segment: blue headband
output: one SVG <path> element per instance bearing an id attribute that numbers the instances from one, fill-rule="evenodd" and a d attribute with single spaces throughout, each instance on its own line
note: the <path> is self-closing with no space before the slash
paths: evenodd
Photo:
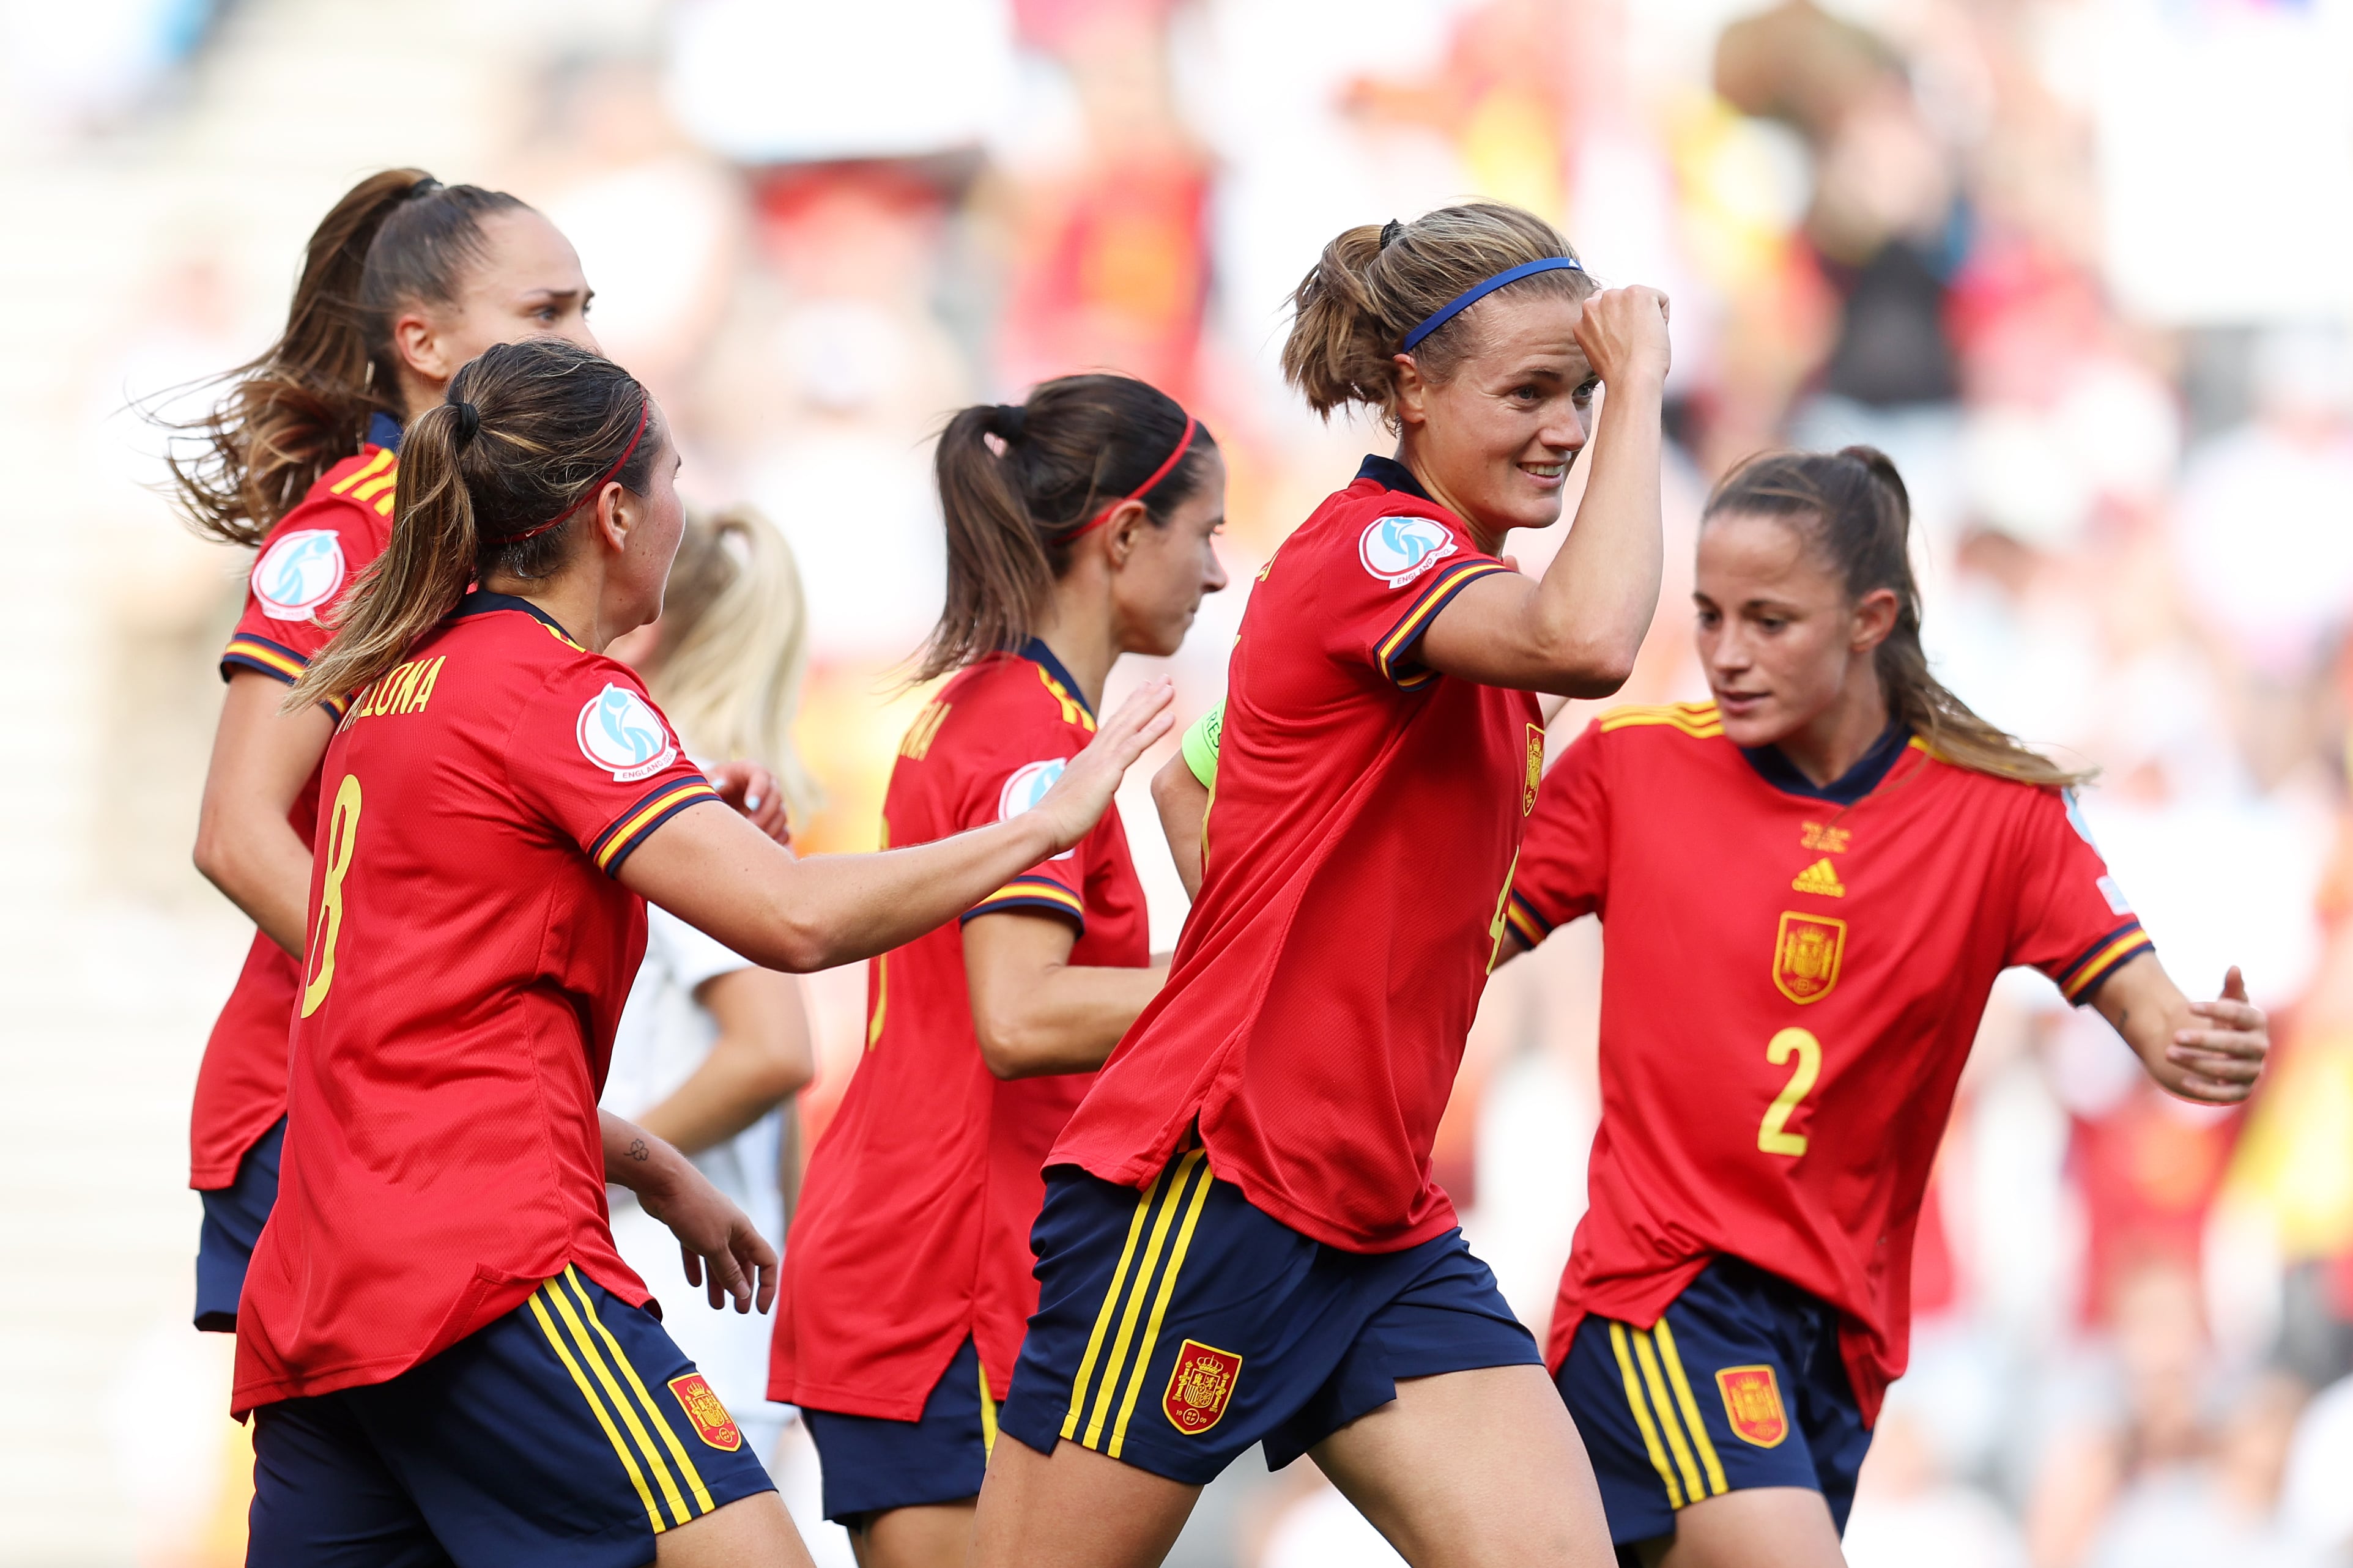
<path id="1" fill-rule="evenodd" d="M 1455 297 L 1412 329 L 1404 338 L 1399 352 L 1410 353 L 1416 345 L 1462 310 L 1492 292 L 1523 278 L 1549 270 L 1585 270 L 1574 258 L 1549 258 L 1517 266 L 1493 276 Z"/>

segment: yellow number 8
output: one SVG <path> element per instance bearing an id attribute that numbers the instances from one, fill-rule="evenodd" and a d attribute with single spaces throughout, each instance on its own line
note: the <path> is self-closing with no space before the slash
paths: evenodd
<path id="1" fill-rule="evenodd" d="M 1796 1057 L 1796 1068 L 1764 1116 L 1757 1137 L 1757 1147 L 1766 1153 L 1801 1157 L 1808 1150 L 1808 1137 L 1785 1131 L 1793 1111 L 1819 1080 L 1822 1048 L 1816 1036 L 1802 1027 L 1787 1027 L 1777 1033 L 1767 1044 L 1768 1063 L 1777 1067 Z"/>
<path id="2" fill-rule="evenodd" d="M 321 914 L 313 943 L 316 973 L 305 989 L 300 1016 L 308 1018 L 326 997 L 333 979 L 336 946 L 343 916 L 343 884 L 352 859 L 362 804 L 362 786 L 354 774 L 345 774 L 337 790 L 329 826 L 327 868 L 322 890 Z"/>

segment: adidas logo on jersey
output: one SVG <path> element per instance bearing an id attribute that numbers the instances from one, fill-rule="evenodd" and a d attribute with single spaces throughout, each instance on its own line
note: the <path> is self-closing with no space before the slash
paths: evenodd
<path id="1" fill-rule="evenodd" d="M 1796 891 L 1834 898 L 1843 898 L 1846 890 L 1840 880 L 1831 861 L 1825 858 L 1809 866 L 1795 878 L 1791 885 Z"/>

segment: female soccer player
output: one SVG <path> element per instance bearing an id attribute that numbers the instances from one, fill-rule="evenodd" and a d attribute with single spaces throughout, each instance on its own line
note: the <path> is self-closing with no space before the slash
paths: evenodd
<path id="1" fill-rule="evenodd" d="M 1506 953 L 1588 912 L 1607 929 L 1600 1035 L 1602 1113 L 1591 1156 L 1590 1196 L 1558 1294 L 1548 1358 L 1598 1472 L 1613 1537 L 1631 1563 L 1831 1566 L 1883 1390 L 1905 1365 L 1914 1228 L 1957 1080 L 1997 973 L 2017 963 L 2042 969 L 2072 1004 L 2096 1005 L 2167 1089 L 2191 1100 L 2232 1104 L 2250 1093 L 2268 1046 L 2266 1023 L 2232 969 L 2219 1001 L 2188 1002 L 2166 973 L 2073 808 L 2072 775 L 1978 718 L 1932 677 L 1922 652 L 1905 485 L 1883 455 L 1856 448 L 1754 458 L 1719 484 L 1704 510 L 1695 575 L 1698 645 L 1715 701 L 1605 712 L 1546 778 L 1510 895 Z"/>
<path id="2" fill-rule="evenodd" d="M 1155 992 L 1166 971 L 1150 961 L 1145 898 L 1116 809 L 1071 854 L 1035 864 L 962 910 L 961 921 L 877 959 L 870 973 L 869 1050 L 812 1161 L 783 1275 L 770 1395 L 802 1405 L 822 1462 L 826 1515 L 846 1525 L 865 1568 L 962 1568 L 996 1420 L 1037 1294 L 1028 1238 L 1044 1194 L 1039 1166 L 1100 1063 Z M 935 458 L 948 544 L 947 599 L 917 678 L 958 671 L 919 715 L 902 747 L 884 809 L 888 841 L 927 840 L 1018 814 L 1090 739 L 1108 672 L 1123 653 L 1176 653 L 1204 595 L 1226 585 L 1211 541 L 1223 519 L 1224 464 L 1208 431 L 1173 400 L 1140 380 L 1091 374 L 1043 383 L 1023 405 L 967 407 L 947 423 Z"/>
<path id="3" fill-rule="evenodd" d="M 1165 987 L 1130 1031 L 1053 1148 L 1034 1244 L 1041 1300 L 1014 1374 L 976 1526 L 979 1563 L 1103 1565 L 1158 1562 L 1206 1481 L 1255 1441 L 1278 1466 L 1306 1451 L 1416 1563 L 1606 1563 L 1607 1536 L 1587 1465 L 1533 1342 L 1465 1245 L 1428 1166 L 1432 1137 L 1490 961 L 1542 743 L 1535 692 L 1607 693 L 1624 679 L 1654 605 L 1660 575 L 1659 407 L 1668 355 L 1664 299 L 1640 288 L 1599 294 L 1553 228 L 1517 208 L 1476 204 L 1340 236 L 1298 289 L 1284 368 L 1318 413 L 1364 404 L 1400 430 L 1398 458 L 1375 458 L 1285 541 L 1256 584 L 1231 660 L 1220 786 L 1208 820 L 1208 872 Z M 1554 524 L 1597 379 L 1609 386 L 1577 526 L 1541 583 L 1496 558 L 1508 529 Z"/>
<path id="4" fill-rule="evenodd" d="M 801 863 L 716 799 L 631 671 L 596 650 L 657 616 L 681 525 L 673 443 L 644 388 L 615 366 L 567 342 L 538 340 L 488 349 L 411 427 L 392 536 L 330 641 L 287 697 L 289 707 L 350 697 L 326 757 L 305 966 L 297 995 L 280 1199 L 255 1252 L 240 1311 L 234 1407 L 257 1413 L 253 1563 L 313 1563 L 364 1540 L 375 1561 L 635 1565 L 806 1563 L 807 1556 L 724 1405 L 645 1309 L 649 1292 L 615 1253 L 603 1205 L 606 1179 L 620 1182 L 681 1238 L 690 1279 L 744 1310 L 773 1299 L 775 1251 L 675 1149 L 596 1106 L 617 1015 L 642 947 L 644 898 L 765 966 L 802 972 L 887 950 L 948 919 L 1025 868 L 1078 844 L 1106 807 L 1123 768 L 1166 727 L 1166 682 L 1147 682 L 1025 814 L 933 846 Z"/>
<path id="5" fill-rule="evenodd" d="M 287 1029 L 297 989 L 320 763 L 338 712 L 332 704 L 280 715 L 280 700 L 329 637 L 324 612 L 384 545 L 395 505 L 402 423 L 438 398 L 453 371 L 493 342 L 555 334 L 593 348 L 585 315 L 590 293 L 571 245 L 543 217 L 512 196 L 401 169 L 369 176 L 346 194 L 314 231 L 280 340 L 230 376 L 227 395 L 195 428 L 200 454 L 173 467 L 184 506 L 200 532 L 226 543 L 259 547 L 242 616 L 219 662 L 228 686 L 204 792 L 195 863 L 259 927 L 243 970 L 206 1047 L 193 1106 L 191 1184 L 204 1198 L 195 1319 L 200 1329 L 232 1330 L 250 1250 L 274 1200 L 286 1092 Z"/>
<path id="6" fill-rule="evenodd" d="M 793 1096 L 813 1077 L 813 1050 L 798 979 L 762 968 L 661 908 L 649 908 L 646 952 L 620 1016 L 601 1103 L 684 1153 L 773 1245 L 782 1245 L 786 1210 L 781 1178 Z M 790 548 L 773 524 L 747 507 L 687 515 L 659 618 L 614 641 L 605 651 L 636 670 L 694 759 L 754 759 L 771 764 L 788 811 L 799 817 L 813 806 L 814 794 L 790 737 L 807 657 L 802 586 Z M 731 1410 L 753 1453 L 769 1458 L 791 1412 L 767 1402 L 768 1324 L 756 1316 L 711 1311 L 682 1291 L 678 1246 L 668 1228 L 623 1188 L 608 1194 L 614 1241 L 622 1259 L 657 1295 L 682 1304 L 663 1325 Z"/>

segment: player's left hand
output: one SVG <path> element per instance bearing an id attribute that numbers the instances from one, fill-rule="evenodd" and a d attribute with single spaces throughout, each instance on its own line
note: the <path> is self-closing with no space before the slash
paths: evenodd
<path id="1" fill-rule="evenodd" d="M 778 843 L 789 844 L 790 828 L 785 804 L 775 777 L 769 770 L 756 763 L 738 760 L 720 763 L 710 770 L 709 780 L 723 800 Z"/>
<path id="2" fill-rule="evenodd" d="M 647 1212 L 668 1226 L 680 1242 L 686 1279 L 690 1285 L 703 1287 L 712 1308 L 722 1309 L 731 1297 L 738 1313 L 770 1310 L 777 1287 L 778 1256 L 742 1210 L 681 1157 L 680 1175 L 657 1190 L 638 1189 L 639 1201 Z"/>
<path id="3" fill-rule="evenodd" d="M 2249 1001 L 2241 970 L 2235 964 L 2227 971 L 2221 998 L 2188 1004 L 2190 1014 L 2208 1022 L 2207 1026 L 2178 1028 L 2166 1054 L 2168 1088 L 2187 1098 L 2217 1104 L 2233 1104 L 2246 1100 L 2257 1080 L 2270 1047 L 2267 1016 Z"/>

